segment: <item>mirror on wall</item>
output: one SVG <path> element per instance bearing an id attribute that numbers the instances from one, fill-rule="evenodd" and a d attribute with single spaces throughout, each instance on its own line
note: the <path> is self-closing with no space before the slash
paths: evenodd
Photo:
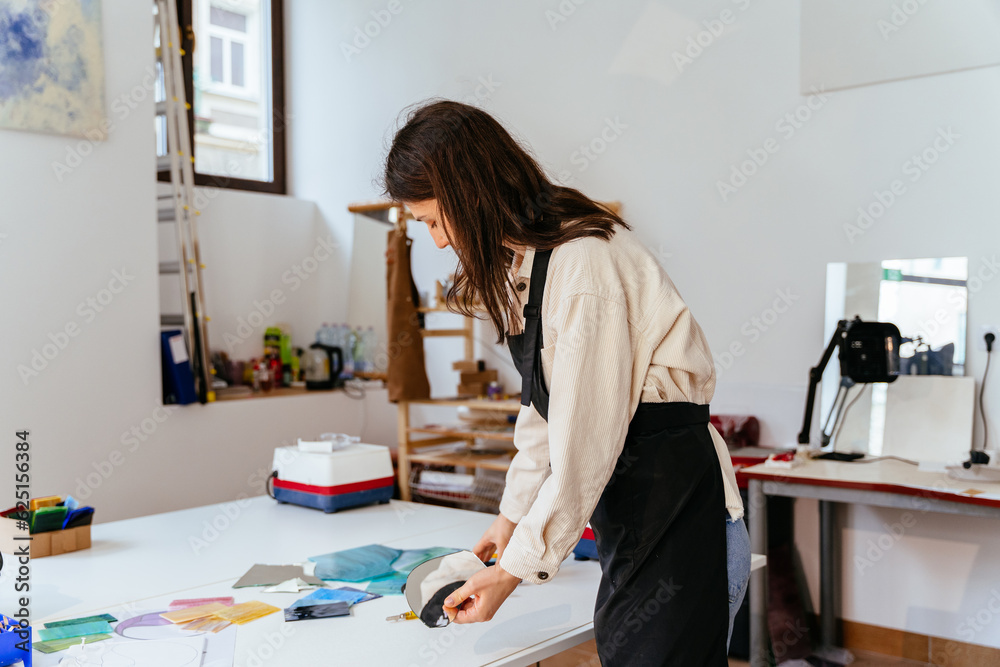
<path id="1" fill-rule="evenodd" d="M 387 339 L 386 306 L 386 270 L 385 257 L 388 235 L 392 227 L 383 212 L 354 214 L 354 228 L 348 292 L 347 322 L 353 326 L 371 326 L 378 342 L 375 358 L 376 370 L 384 370 L 387 362 L 385 343 Z"/>
<path id="2" fill-rule="evenodd" d="M 965 377 L 968 291 L 968 260 L 964 257 L 898 259 L 869 262 L 828 264 L 825 321 L 826 337 L 831 336 L 839 320 L 860 316 L 862 320 L 893 322 L 902 334 L 900 377 L 891 384 L 856 385 L 851 389 L 834 436 L 837 451 L 853 451 L 879 455 L 893 454 L 924 460 L 952 460 L 968 453 L 972 436 L 974 379 Z M 821 417 L 824 422 L 830 413 L 840 381 L 838 364 L 830 364 L 822 378 Z"/>

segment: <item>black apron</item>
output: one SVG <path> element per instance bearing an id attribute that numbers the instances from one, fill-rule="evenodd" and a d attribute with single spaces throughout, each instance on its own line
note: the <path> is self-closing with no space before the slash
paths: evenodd
<path id="1" fill-rule="evenodd" d="M 726 511 L 722 473 L 709 429 L 709 406 L 690 403 L 641 403 L 631 420 L 621 456 L 590 520 L 603 574 L 598 591 L 594 620 L 597 649 L 603 667 L 661 665 L 684 667 L 727 667 L 728 583 L 725 524 Z M 507 337 L 512 359 L 522 378 L 521 404 L 533 406 L 547 422 L 549 395 L 544 379 L 540 353 L 542 346 L 541 308 L 550 250 L 535 252 L 523 334 Z"/>

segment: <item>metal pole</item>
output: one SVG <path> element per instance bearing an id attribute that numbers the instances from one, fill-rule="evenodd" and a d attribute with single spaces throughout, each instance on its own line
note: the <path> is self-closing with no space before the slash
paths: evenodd
<path id="1" fill-rule="evenodd" d="M 769 636 L 767 620 L 767 585 L 766 566 L 753 572 L 749 583 L 750 605 L 750 667 L 766 667 L 770 664 L 769 655 Z M 750 479 L 748 487 L 748 524 L 752 553 L 767 555 L 767 507 L 762 480 Z"/>
<path id="2" fill-rule="evenodd" d="M 821 646 L 825 648 L 837 646 L 836 640 L 835 583 L 835 503 L 821 500 L 819 504 L 820 524 L 820 634 Z"/>

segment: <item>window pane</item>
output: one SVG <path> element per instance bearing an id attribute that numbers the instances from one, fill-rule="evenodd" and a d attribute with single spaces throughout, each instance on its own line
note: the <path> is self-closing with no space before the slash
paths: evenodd
<path id="1" fill-rule="evenodd" d="M 247 32 L 247 19 L 246 15 L 230 11 L 217 7 L 210 7 L 210 23 L 222 27 L 243 32 Z"/>
<path id="2" fill-rule="evenodd" d="M 221 38 L 211 37 L 211 75 L 212 81 L 219 82 L 224 81 L 223 50 L 223 41 Z"/>
<path id="3" fill-rule="evenodd" d="M 210 43 L 210 50 L 196 49 L 194 54 L 195 168 L 198 173 L 223 178 L 229 177 L 269 182 L 274 178 L 272 164 L 270 0 L 192 0 L 196 33 L 203 43 Z"/>
<path id="4" fill-rule="evenodd" d="M 235 86 L 244 87 L 244 45 L 238 42 L 231 43 L 231 71 L 232 69 L 231 83 Z"/>

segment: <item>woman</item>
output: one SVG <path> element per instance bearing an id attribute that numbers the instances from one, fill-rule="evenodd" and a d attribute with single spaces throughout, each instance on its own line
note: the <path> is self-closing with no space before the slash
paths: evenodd
<path id="1" fill-rule="evenodd" d="M 710 425 L 708 404 L 715 386 L 714 365 L 705 337 L 667 275 L 622 219 L 578 191 L 551 183 L 530 155 L 487 112 L 462 104 L 442 100 L 415 109 L 396 135 L 386 161 L 385 183 L 388 196 L 406 204 L 416 219 L 425 222 L 439 249 L 452 245 L 460 261 L 449 301 L 466 315 L 483 309 L 509 348 L 522 379 L 521 404 L 513 438 L 518 451 L 511 464 L 498 518 L 473 549 L 485 562 L 496 550 L 499 564 L 481 571 L 445 600 L 445 612 L 458 623 L 488 621 L 521 580 L 540 584 L 550 581 L 578 541 L 588 520 L 594 531 L 602 570 L 594 621 L 598 649 L 603 665 L 727 665 L 727 598 L 738 608 L 749 574 L 749 544 L 741 518 L 743 509 L 725 442 Z M 727 573 L 727 532 L 732 534 L 733 575 Z"/>

